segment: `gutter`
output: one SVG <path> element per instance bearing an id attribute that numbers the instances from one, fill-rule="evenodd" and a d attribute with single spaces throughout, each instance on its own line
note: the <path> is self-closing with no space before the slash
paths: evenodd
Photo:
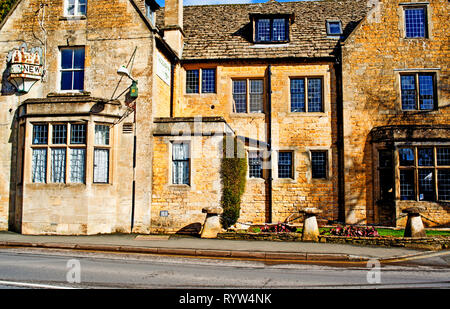
<path id="1" fill-rule="evenodd" d="M 342 49 L 340 44 L 339 47 L 338 53 L 336 54 L 335 67 L 337 94 L 336 104 L 337 106 L 337 141 L 336 143 L 338 155 L 338 222 L 345 222 L 345 173 L 344 146 L 344 119 L 343 104 L 342 65 Z"/>
<path id="2" fill-rule="evenodd" d="M 272 95 L 271 78 L 272 74 L 271 69 L 272 65 L 268 65 L 267 71 L 268 73 L 268 110 L 267 114 L 268 120 L 267 136 L 267 140 L 269 155 L 269 165 L 270 167 L 268 171 L 268 181 L 267 179 L 268 187 L 268 210 L 266 216 L 266 221 L 270 223 L 272 222 L 272 215 L 273 203 L 272 192 L 273 188 L 272 165 L 272 144 L 271 146 L 272 140 Z"/>

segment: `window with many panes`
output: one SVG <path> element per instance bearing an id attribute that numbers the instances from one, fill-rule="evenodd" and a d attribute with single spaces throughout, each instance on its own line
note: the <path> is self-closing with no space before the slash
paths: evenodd
<path id="1" fill-rule="evenodd" d="M 109 183 L 110 142 L 110 126 L 105 124 L 95 124 L 94 141 L 94 158 L 93 183 Z"/>
<path id="2" fill-rule="evenodd" d="M 216 93 L 216 68 L 208 68 L 205 69 L 186 70 L 186 93 L 190 94 L 201 93 Z"/>
<path id="3" fill-rule="evenodd" d="M 289 24 L 287 18 L 260 18 L 255 20 L 255 42 L 260 43 L 281 42 L 285 42 L 289 40 Z"/>
<path id="4" fill-rule="evenodd" d="M 87 128 L 86 123 L 54 123 L 52 124 L 34 124 L 32 135 L 32 175 L 31 179 L 33 183 L 85 183 L 86 144 Z"/>
<path id="5" fill-rule="evenodd" d="M 233 105 L 233 112 L 236 113 L 264 113 L 264 83 L 263 79 L 240 79 L 238 80 L 233 80 L 232 83 Z"/>
<path id="6" fill-rule="evenodd" d="M 280 151 L 278 154 L 278 178 L 294 178 L 293 175 L 293 152 L 291 151 Z"/>
<path id="7" fill-rule="evenodd" d="M 190 166 L 189 143 L 177 142 L 172 143 L 172 183 L 179 185 L 190 185 Z"/>
<path id="8" fill-rule="evenodd" d="M 64 48 L 60 50 L 61 59 L 60 72 L 60 76 L 61 82 L 60 86 L 63 91 L 84 91 L 85 51 L 84 47 L 78 47 L 76 48 Z"/>
<path id="9" fill-rule="evenodd" d="M 450 147 L 438 146 L 425 146 L 421 147 L 403 147 L 398 149 L 400 185 L 400 200 L 434 201 L 438 200 L 442 201 L 446 201 L 450 200 Z"/>
<path id="10" fill-rule="evenodd" d="M 327 177 L 327 151 L 311 151 L 311 174 L 313 179 L 326 179 Z"/>
<path id="11" fill-rule="evenodd" d="M 405 34 L 406 38 L 427 38 L 427 10 L 425 6 L 405 6 L 404 8 Z"/>
<path id="12" fill-rule="evenodd" d="M 84 16 L 86 15 L 87 5 L 87 0 L 65 0 L 65 16 Z"/>
<path id="13" fill-rule="evenodd" d="M 290 78 L 290 83 L 291 112 L 324 112 L 323 103 L 323 79 L 319 77 L 305 77 L 303 78 Z"/>
<path id="14" fill-rule="evenodd" d="M 436 108 L 437 101 L 436 90 L 436 79 L 434 73 L 414 73 L 410 74 L 400 74 L 401 90 L 401 100 L 402 110 L 432 110 Z"/>
<path id="15" fill-rule="evenodd" d="M 262 160 L 262 156 L 260 152 L 258 151 L 249 151 L 248 155 L 249 169 L 249 177 L 252 178 L 263 178 Z"/>

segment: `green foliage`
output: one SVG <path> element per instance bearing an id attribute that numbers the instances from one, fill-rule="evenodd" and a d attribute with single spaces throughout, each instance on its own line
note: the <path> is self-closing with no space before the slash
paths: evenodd
<path id="1" fill-rule="evenodd" d="M 223 213 L 221 217 L 221 225 L 226 229 L 235 224 L 240 216 L 240 207 L 242 194 L 244 193 L 246 183 L 247 165 L 247 161 L 243 144 L 235 138 L 231 137 L 224 137 L 223 142 L 223 156 L 221 164 L 222 197 L 221 201 L 221 205 L 223 209 Z M 230 144 L 231 140 L 234 144 Z M 227 145 L 227 140 L 229 144 Z"/>
<path id="2" fill-rule="evenodd" d="M 1 23 L 8 13 L 16 1 L 17 0 L 1 0 L 0 3 L 0 23 Z"/>

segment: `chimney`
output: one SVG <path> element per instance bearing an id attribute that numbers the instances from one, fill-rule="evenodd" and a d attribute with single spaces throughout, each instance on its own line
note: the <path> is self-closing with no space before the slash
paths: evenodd
<path id="1" fill-rule="evenodd" d="M 169 45 L 178 55 L 180 58 L 182 53 L 184 40 L 183 25 L 183 0 L 165 0 L 165 4 L 164 31 L 164 38 Z"/>

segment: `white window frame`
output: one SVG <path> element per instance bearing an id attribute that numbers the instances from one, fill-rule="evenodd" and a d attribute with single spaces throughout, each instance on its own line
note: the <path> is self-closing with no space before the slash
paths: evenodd
<path id="1" fill-rule="evenodd" d="M 80 14 L 78 13 L 80 4 L 79 1 L 80 0 L 74 0 L 74 14 L 69 14 L 68 10 L 69 4 L 69 0 L 64 0 L 64 16 L 69 17 L 82 17 L 87 15 L 87 13 L 88 0 L 86 0 L 85 8 L 85 12 L 87 12 L 83 14 Z"/>
<path id="2" fill-rule="evenodd" d="M 67 50 L 84 49 L 85 55 L 85 60 L 86 58 L 86 50 L 85 46 L 78 46 L 76 47 L 62 47 L 59 49 L 58 64 L 59 73 L 58 76 L 58 88 L 61 93 L 81 93 L 85 91 L 85 88 L 86 84 L 84 83 L 85 79 L 86 69 L 86 64 L 84 61 L 83 69 L 79 69 L 73 68 L 72 64 L 72 68 L 68 69 L 62 69 L 62 52 L 63 50 Z M 73 72 L 75 71 L 84 71 L 83 89 L 81 90 L 78 89 L 62 90 L 62 72 Z M 72 89 L 73 87 L 73 82 L 74 80 L 72 75 L 72 77 Z M 72 62 L 73 64 L 73 59 L 72 58 Z"/>

